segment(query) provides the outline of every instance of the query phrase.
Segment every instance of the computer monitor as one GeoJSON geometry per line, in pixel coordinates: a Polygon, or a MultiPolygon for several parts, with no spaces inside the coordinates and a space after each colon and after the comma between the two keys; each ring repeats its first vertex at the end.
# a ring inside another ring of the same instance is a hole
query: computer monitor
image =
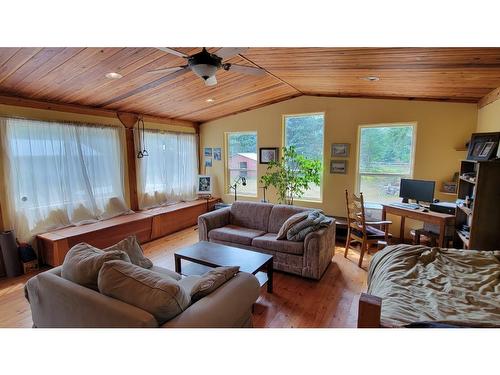
{"type": "Polygon", "coordinates": [[[400,188],[400,196],[403,200],[404,203],[408,203],[408,199],[412,199],[417,201],[417,203],[420,201],[429,202],[433,203],[435,185],[435,181],[418,180],[410,179],[401,179],[400,188]]]}

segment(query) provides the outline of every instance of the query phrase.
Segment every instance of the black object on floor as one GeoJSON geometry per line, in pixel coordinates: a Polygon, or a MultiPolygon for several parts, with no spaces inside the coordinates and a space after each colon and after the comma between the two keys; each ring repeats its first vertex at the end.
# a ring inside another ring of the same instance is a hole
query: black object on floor
{"type": "Polygon", "coordinates": [[[18,276],[22,274],[22,265],[19,258],[17,245],[14,233],[13,231],[6,231],[0,233],[0,245],[5,271],[7,277],[13,277],[18,276]]]}

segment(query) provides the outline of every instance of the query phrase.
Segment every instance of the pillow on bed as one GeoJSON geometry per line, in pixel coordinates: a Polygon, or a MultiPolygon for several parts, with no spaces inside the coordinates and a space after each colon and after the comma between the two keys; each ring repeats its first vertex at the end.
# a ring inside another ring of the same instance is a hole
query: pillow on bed
{"type": "Polygon", "coordinates": [[[291,227],[298,223],[306,218],[310,212],[311,211],[303,211],[305,212],[300,212],[295,214],[291,216],[284,222],[277,235],[277,240],[286,240],[287,238],[287,234],[291,227]]]}

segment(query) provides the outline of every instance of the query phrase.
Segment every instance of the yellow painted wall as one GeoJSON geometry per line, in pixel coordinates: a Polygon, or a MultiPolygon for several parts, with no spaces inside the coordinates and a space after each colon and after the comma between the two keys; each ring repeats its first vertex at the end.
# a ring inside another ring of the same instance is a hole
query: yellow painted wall
{"type": "MultiPolygon", "coordinates": [[[[433,180],[437,181],[436,190],[440,189],[441,182],[450,180],[454,172],[458,171],[460,160],[465,157],[465,151],[455,151],[456,147],[463,146],[476,129],[477,119],[477,108],[475,104],[379,99],[337,98],[303,96],[261,108],[205,123],[200,126],[200,147],[224,147],[224,132],[235,131],[258,131],[258,147],[282,147],[282,115],[312,112],[325,112],[325,169],[323,175],[323,203],[297,202],[297,205],[320,208],[330,215],[345,216],[345,199],[344,190],[354,191],[356,180],[357,137],[359,125],[410,122],[417,122],[416,151],[413,178],[433,180]],[[330,143],[350,143],[351,151],[348,160],[348,175],[329,174],[330,143]]],[[[207,168],[206,173],[214,176],[214,195],[222,197],[224,201],[232,202],[232,195],[225,194],[224,161],[214,161],[212,168],[207,168]]],[[[454,196],[443,195],[436,191],[436,197],[442,200],[454,200],[454,196]]],[[[259,189],[257,198],[244,197],[240,199],[257,200],[262,199],[262,189],[259,189]]],[[[258,165],[259,176],[265,173],[266,165],[258,165]]]]}
{"type": "Polygon", "coordinates": [[[497,100],[479,109],[478,113],[477,132],[491,132],[500,131],[500,100],[497,100]]]}
{"type": "MultiPolygon", "coordinates": [[[[107,125],[122,127],[123,126],[117,118],[89,115],[58,111],[6,105],[0,104],[0,116],[5,117],[18,117],[41,120],[54,121],[70,121],[107,125]]],[[[194,133],[196,129],[175,125],[149,122],[145,121],[145,128],[150,129],[154,129],[194,133]]],[[[5,207],[5,188],[3,183],[0,183],[0,205],[4,228],[10,229],[10,222],[5,207]]],[[[124,183],[125,189],[125,197],[128,205],[130,204],[129,199],[128,172],[128,167],[126,157],[125,160],[125,179],[124,183]]],[[[0,181],[3,181],[3,165],[2,154],[0,151],[0,181]]],[[[125,142],[123,142],[123,155],[126,156],[125,142]]]]}

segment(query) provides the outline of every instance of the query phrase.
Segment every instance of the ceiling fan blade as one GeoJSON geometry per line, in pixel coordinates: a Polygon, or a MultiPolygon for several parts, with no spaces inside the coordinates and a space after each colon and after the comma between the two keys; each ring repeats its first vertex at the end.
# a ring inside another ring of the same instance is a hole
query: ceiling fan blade
{"type": "Polygon", "coordinates": [[[170,73],[183,69],[187,69],[188,66],[187,65],[185,66],[181,66],[166,68],[151,70],[147,72],[149,73],[170,73]]]}
{"type": "Polygon", "coordinates": [[[242,73],[247,74],[259,76],[262,76],[266,74],[266,71],[260,68],[249,66],[238,65],[234,64],[230,64],[229,68],[227,70],[234,72],[242,73]]]}
{"type": "Polygon", "coordinates": [[[213,86],[217,84],[217,81],[215,75],[212,76],[205,80],[205,85],[208,86],[213,86]]]}
{"type": "Polygon", "coordinates": [[[188,55],[174,49],[167,47],[160,47],[156,48],[158,49],[165,52],[175,55],[179,57],[187,58],[189,57],[188,55]]]}
{"type": "Polygon", "coordinates": [[[249,47],[224,47],[220,49],[215,53],[215,54],[220,57],[224,60],[244,52],[249,49],[247,48],[249,47]]]}

